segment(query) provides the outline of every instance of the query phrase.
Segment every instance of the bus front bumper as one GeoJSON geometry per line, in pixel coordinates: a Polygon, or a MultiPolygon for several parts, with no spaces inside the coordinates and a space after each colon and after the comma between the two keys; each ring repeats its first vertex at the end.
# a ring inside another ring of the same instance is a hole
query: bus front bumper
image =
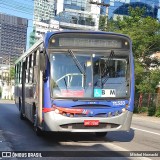
{"type": "Polygon", "coordinates": [[[58,114],[53,111],[49,112],[44,113],[44,122],[43,129],[44,131],[65,132],[100,132],[119,131],[129,131],[131,123],[133,113],[134,112],[126,111],[117,116],[107,117],[67,117],[60,114],[58,114]],[[85,126],[84,123],[85,120],[95,120],[95,121],[99,120],[99,125],[95,126],[85,126]]]}

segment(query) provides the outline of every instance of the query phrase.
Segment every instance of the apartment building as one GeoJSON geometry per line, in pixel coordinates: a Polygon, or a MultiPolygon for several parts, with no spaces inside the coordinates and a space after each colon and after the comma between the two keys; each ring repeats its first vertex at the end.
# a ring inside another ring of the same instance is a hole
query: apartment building
{"type": "Polygon", "coordinates": [[[28,21],[27,19],[9,15],[1,13],[0,14],[0,64],[13,64],[16,58],[20,56],[26,48],[27,33],[28,21]]]}

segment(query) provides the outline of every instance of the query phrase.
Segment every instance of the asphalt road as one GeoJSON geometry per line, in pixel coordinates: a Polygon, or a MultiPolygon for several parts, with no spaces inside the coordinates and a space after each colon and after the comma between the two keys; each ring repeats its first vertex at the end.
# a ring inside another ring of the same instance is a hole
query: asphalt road
{"type": "MultiPolygon", "coordinates": [[[[77,157],[78,155],[87,153],[87,159],[97,160],[98,159],[103,160],[109,157],[103,157],[107,153],[109,153],[105,151],[113,151],[121,156],[126,154],[129,155],[135,151],[140,151],[139,154],[144,153],[147,151],[155,151],[155,153],[159,153],[156,151],[160,151],[160,119],[158,118],[148,117],[136,115],[133,115],[132,126],[129,132],[109,132],[105,138],[97,138],[94,134],[90,133],[63,133],[55,134],[49,133],[42,137],[37,137],[30,122],[25,120],[25,121],[20,120],[19,116],[19,112],[16,106],[8,101],[9,102],[0,103],[0,150],[3,151],[36,151],[53,151],[68,151],[71,155],[70,159],[86,159],[85,157],[77,157]],[[122,151],[131,151],[129,152],[120,152],[122,151]]],[[[160,159],[160,157],[148,157],[142,156],[138,157],[118,157],[118,159],[156,159],[160,159]]],[[[58,157],[46,158],[40,158],[43,159],[68,159],[62,154],[66,154],[68,152],[59,152],[62,156],[61,158],[58,154],[58,157]]],[[[112,157],[111,159],[117,159],[117,157],[112,157]]],[[[34,158],[27,158],[30,159],[36,159],[34,158]]],[[[25,159],[24,157],[20,159],[25,159]]]]}

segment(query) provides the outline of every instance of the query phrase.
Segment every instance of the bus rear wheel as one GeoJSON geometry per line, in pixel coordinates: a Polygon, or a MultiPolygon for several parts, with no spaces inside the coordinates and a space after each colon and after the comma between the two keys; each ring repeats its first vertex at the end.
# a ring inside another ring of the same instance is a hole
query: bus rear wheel
{"type": "Polygon", "coordinates": [[[23,114],[21,110],[20,113],[20,118],[21,120],[25,120],[25,116],[23,114]]]}
{"type": "Polygon", "coordinates": [[[107,132],[97,132],[95,133],[96,137],[105,137],[107,134],[107,132]]]}
{"type": "Polygon", "coordinates": [[[22,109],[21,102],[19,100],[19,105],[20,117],[21,120],[25,120],[25,117],[22,111],[22,109]]]}

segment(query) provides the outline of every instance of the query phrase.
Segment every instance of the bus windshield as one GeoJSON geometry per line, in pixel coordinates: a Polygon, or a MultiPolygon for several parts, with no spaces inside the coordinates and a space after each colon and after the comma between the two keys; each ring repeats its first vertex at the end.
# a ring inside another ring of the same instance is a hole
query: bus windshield
{"type": "Polygon", "coordinates": [[[58,50],[50,53],[51,75],[51,83],[50,81],[51,89],[51,94],[53,98],[88,98],[92,99],[103,98],[124,98],[129,96],[129,71],[129,51],[112,51],[114,50],[106,51],[95,51],[83,50],[68,50],[58,51],[58,50]]]}

